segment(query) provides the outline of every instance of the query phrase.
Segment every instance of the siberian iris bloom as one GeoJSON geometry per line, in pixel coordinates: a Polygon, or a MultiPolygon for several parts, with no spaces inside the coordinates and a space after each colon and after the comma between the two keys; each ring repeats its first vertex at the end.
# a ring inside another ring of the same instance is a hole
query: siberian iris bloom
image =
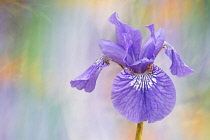
{"type": "Polygon", "coordinates": [[[109,61],[113,61],[120,65],[123,69],[116,77],[114,80],[112,90],[111,97],[114,106],[119,113],[128,120],[135,123],[139,123],[143,121],[147,121],[151,123],[161,120],[169,114],[174,107],[176,100],[176,91],[173,83],[169,76],[159,67],[153,63],[156,57],[161,50],[169,57],[172,63],[170,67],[171,74],[181,77],[193,74],[193,70],[188,67],[182,60],[180,56],[170,44],[165,41],[164,36],[164,31],[161,27],[156,33],[153,24],[146,26],[151,33],[150,37],[142,44],[142,36],[141,32],[124,23],[119,20],[117,13],[113,13],[109,19],[110,22],[116,26],[116,43],[108,40],[101,40],[99,44],[101,50],[104,55],[95,62],[81,75],[70,82],[71,86],[80,90],[83,89],[87,92],[91,92],[94,90],[98,76],[103,68],[109,65],[109,61]]]}

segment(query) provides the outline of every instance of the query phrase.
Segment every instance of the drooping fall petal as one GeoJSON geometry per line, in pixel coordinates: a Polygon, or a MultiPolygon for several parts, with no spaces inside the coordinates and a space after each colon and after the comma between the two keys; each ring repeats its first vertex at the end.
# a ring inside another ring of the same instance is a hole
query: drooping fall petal
{"type": "Polygon", "coordinates": [[[98,59],[82,74],[73,80],[70,81],[70,83],[72,87],[76,87],[78,90],[82,90],[83,89],[87,92],[91,92],[95,89],[96,81],[100,72],[101,72],[102,68],[108,66],[109,64],[108,60],[106,59],[109,59],[105,56],[102,57],[98,59]]]}
{"type": "Polygon", "coordinates": [[[164,42],[164,46],[166,46],[165,53],[170,59],[171,59],[172,63],[170,67],[171,72],[172,74],[177,76],[179,77],[183,77],[193,74],[194,71],[183,62],[180,56],[170,44],[166,42],[164,42]]]}
{"type": "Polygon", "coordinates": [[[165,117],[171,112],[174,107],[176,100],[176,93],[174,85],[168,75],[162,70],[158,66],[154,66],[152,73],[142,74],[136,74],[132,72],[128,69],[124,69],[123,71],[118,74],[114,81],[112,91],[112,97],[114,106],[121,115],[131,122],[138,123],[143,121],[147,121],[151,123],[161,120],[165,117]]]}

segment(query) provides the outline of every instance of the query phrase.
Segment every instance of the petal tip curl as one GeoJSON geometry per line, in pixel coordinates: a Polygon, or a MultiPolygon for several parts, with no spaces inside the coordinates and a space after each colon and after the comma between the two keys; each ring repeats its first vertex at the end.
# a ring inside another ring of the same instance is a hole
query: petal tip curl
{"type": "Polygon", "coordinates": [[[115,24],[116,20],[119,21],[118,13],[116,12],[115,12],[109,17],[108,21],[114,24],[115,24]]]}

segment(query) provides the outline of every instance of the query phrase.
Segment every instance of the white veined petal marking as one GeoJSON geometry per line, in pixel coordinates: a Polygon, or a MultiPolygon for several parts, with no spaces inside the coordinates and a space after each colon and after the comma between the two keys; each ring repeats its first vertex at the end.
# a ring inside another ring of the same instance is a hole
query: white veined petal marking
{"type": "Polygon", "coordinates": [[[142,74],[135,74],[128,78],[132,79],[132,82],[131,80],[130,85],[134,87],[137,90],[146,91],[150,89],[151,88],[156,85],[157,81],[156,78],[155,73],[146,73],[142,74]]]}
{"type": "Polygon", "coordinates": [[[103,56],[96,60],[93,65],[104,65],[104,62],[107,66],[109,63],[110,59],[106,56],[103,55],[103,56]]]}

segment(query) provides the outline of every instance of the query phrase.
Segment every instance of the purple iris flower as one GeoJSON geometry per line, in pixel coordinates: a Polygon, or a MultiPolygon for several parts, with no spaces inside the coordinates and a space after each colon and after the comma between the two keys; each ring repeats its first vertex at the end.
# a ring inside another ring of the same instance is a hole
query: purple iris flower
{"type": "Polygon", "coordinates": [[[113,105],[121,115],[131,122],[139,123],[143,121],[147,121],[151,123],[161,120],[169,114],[173,110],[176,100],[176,91],[173,83],[169,76],[160,68],[153,63],[156,57],[161,50],[165,50],[165,54],[171,59],[172,63],[170,67],[171,73],[179,77],[182,77],[193,74],[193,70],[188,67],[181,59],[179,55],[169,43],[164,40],[164,29],[159,29],[155,34],[154,24],[146,26],[152,34],[142,46],[142,37],[141,32],[122,22],[118,18],[117,13],[113,13],[109,19],[110,22],[116,26],[116,37],[117,43],[107,40],[101,40],[99,45],[101,50],[104,55],[100,58],[81,75],[70,82],[71,86],[80,90],[83,89],[87,92],[92,92],[95,87],[97,78],[103,67],[109,66],[109,61],[113,61],[120,65],[123,69],[116,77],[113,83],[111,99],[113,100],[113,105]]]}

